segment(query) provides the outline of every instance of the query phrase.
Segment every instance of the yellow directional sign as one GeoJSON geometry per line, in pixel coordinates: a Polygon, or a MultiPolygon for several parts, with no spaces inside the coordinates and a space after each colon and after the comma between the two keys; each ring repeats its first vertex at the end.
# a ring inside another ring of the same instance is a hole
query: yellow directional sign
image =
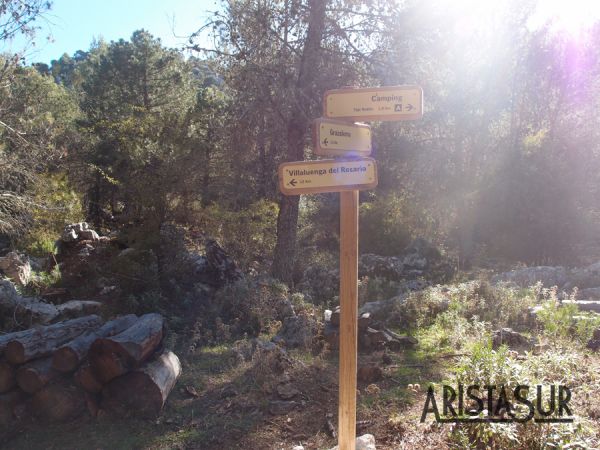
{"type": "Polygon", "coordinates": [[[346,88],[327,91],[324,96],[323,103],[324,115],[329,118],[343,118],[355,121],[391,121],[420,119],[423,115],[423,92],[420,86],[391,86],[376,88],[346,88]]]}
{"type": "Polygon", "coordinates": [[[364,190],[374,188],[377,184],[377,172],[375,160],[371,158],[363,158],[354,160],[331,160],[305,161],[284,163],[279,166],[279,183],[281,192],[286,195],[295,195],[316,193],[335,192],[354,190],[364,190]]]}
{"type": "Polygon", "coordinates": [[[371,130],[369,125],[365,124],[351,123],[337,120],[322,118],[314,120],[313,131],[314,149],[315,155],[324,156],[366,156],[370,155],[372,149],[371,142],[371,130]]]}

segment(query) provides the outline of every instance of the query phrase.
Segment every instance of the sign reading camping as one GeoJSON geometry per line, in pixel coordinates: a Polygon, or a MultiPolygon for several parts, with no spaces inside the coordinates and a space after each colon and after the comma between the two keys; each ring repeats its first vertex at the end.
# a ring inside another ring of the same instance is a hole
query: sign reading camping
{"type": "Polygon", "coordinates": [[[371,158],[363,158],[352,160],[333,160],[307,161],[284,163],[279,166],[279,181],[281,192],[286,195],[293,195],[373,189],[377,184],[377,172],[375,160],[371,158]]]}
{"type": "Polygon", "coordinates": [[[352,123],[336,120],[323,118],[315,119],[313,127],[314,149],[315,155],[324,156],[367,156],[371,154],[372,147],[371,142],[371,130],[370,126],[366,124],[352,123]]]}
{"type": "Polygon", "coordinates": [[[423,92],[421,87],[412,85],[408,86],[394,86],[375,88],[346,88],[327,91],[324,95],[323,104],[324,115],[328,118],[342,118],[357,121],[392,121],[421,119],[423,115],[423,92]]]}

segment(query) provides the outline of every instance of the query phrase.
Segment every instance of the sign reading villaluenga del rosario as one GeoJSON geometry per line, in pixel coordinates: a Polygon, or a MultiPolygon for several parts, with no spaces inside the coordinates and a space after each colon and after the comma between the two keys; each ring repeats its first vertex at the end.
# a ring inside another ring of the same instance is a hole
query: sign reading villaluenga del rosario
{"type": "Polygon", "coordinates": [[[349,160],[324,160],[293,162],[280,165],[279,170],[280,189],[285,195],[293,195],[330,192],[338,192],[348,190],[362,190],[375,188],[377,181],[377,172],[375,160],[371,158],[362,158],[349,160]]]}

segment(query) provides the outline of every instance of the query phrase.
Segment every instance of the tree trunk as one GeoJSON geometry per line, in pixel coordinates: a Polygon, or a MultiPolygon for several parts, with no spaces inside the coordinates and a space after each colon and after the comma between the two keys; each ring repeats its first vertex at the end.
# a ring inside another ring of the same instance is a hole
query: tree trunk
{"type": "Polygon", "coordinates": [[[114,380],[103,389],[103,408],[123,414],[131,412],[139,416],[153,418],[159,415],[169,394],[181,372],[181,367],[179,359],[173,352],[167,350],[141,368],[127,374],[114,380]]]}
{"type": "Polygon", "coordinates": [[[49,421],[56,422],[61,422],[76,417],[85,411],[86,405],[85,393],[78,387],[66,381],[64,381],[47,386],[39,391],[34,395],[32,404],[34,413],[38,416],[49,421]]]}
{"type": "Polygon", "coordinates": [[[81,363],[86,356],[92,344],[96,339],[113,336],[124,331],[133,325],[138,319],[136,315],[132,314],[120,317],[105,324],[96,331],[90,331],[83,334],[59,348],[54,352],[52,364],[54,369],[64,372],[70,372],[76,369],[81,363]]]}
{"type": "Polygon", "coordinates": [[[74,374],[74,378],[77,384],[81,387],[87,392],[96,394],[102,391],[103,385],[96,377],[93,372],[91,367],[88,363],[79,368],[79,370],[74,374]]]}
{"type": "Polygon", "coordinates": [[[31,334],[33,329],[26,329],[28,330],[21,331],[0,335],[0,356],[5,352],[6,347],[11,340],[15,340],[28,335],[31,334]]]}
{"type": "Polygon", "coordinates": [[[89,352],[90,363],[94,373],[100,381],[105,383],[122,374],[137,367],[150,356],[161,342],[163,335],[164,320],[161,315],[153,313],[144,315],[133,325],[123,332],[113,337],[97,339],[92,345],[89,352]]]}
{"type": "Polygon", "coordinates": [[[12,389],[16,385],[16,381],[14,367],[4,360],[0,360],[0,394],[4,393],[12,389]]]}
{"type": "Polygon", "coordinates": [[[21,336],[9,342],[5,350],[5,354],[6,358],[11,364],[18,365],[34,359],[49,355],[59,346],[80,335],[86,331],[98,328],[102,324],[102,320],[97,314],[70,320],[44,327],[31,329],[28,333],[21,336]]]}
{"type": "MultiPolygon", "coordinates": [[[[295,98],[297,105],[287,125],[287,144],[286,161],[302,160],[304,156],[305,136],[311,120],[310,111],[311,101],[317,93],[314,88],[315,81],[319,70],[321,54],[321,43],[325,26],[326,8],[328,2],[324,0],[309,0],[309,20],[306,38],[300,63],[298,79],[296,83],[295,98]]],[[[296,248],[299,196],[282,196],[279,203],[279,210],[277,224],[277,240],[275,248],[272,269],[273,276],[283,281],[291,284],[293,280],[293,272],[296,253],[296,248]]]]}
{"type": "Polygon", "coordinates": [[[51,381],[59,377],[60,373],[52,368],[52,357],[46,357],[48,358],[39,359],[31,362],[18,368],[16,374],[16,379],[19,386],[26,393],[32,394],[38,391],[48,384],[51,381]]]}

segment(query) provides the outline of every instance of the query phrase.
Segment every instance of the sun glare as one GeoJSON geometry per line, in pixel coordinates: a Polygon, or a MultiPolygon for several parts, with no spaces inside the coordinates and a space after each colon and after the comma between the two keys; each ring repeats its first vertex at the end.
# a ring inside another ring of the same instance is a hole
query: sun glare
{"type": "Polygon", "coordinates": [[[548,24],[552,31],[559,33],[566,33],[575,37],[587,31],[596,23],[600,21],[600,0],[539,0],[535,11],[529,21],[528,25],[530,29],[536,30],[548,24]]]}

